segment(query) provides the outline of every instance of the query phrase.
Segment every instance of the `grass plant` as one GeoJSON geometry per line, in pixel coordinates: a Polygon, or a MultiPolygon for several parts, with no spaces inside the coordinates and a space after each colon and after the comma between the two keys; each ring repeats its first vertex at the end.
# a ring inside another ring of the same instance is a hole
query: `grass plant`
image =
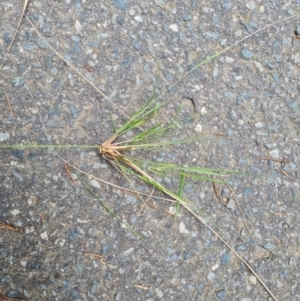
{"type": "MultiPolygon", "coordinates": [[[[98,149],[103,158],[112,164],[131,183],[132,176],[162,192],[169,197],[163,200],[176,204],[176,214],[182,206],[214,234],[221,241],[244,263],[274,300],[278,300],[264,282],[249,264],[243,259],[217,231],[207,223],[205,219],[197,214],[191,208],[188,201],[183,196],[183,189],[187,179],[199,181],[208,181],[222,183],[226,183],[223,177],[240,173],[235,171],[197,167],[183,166],[165,162],[154,162],[133,157],[127,154],[130,152],[146,149],[155,149],[168,146],[177,146],[193,142],[199,140],[199,137],[194,137],[183,139],[167,139],[168,132],[182,126],[195,116],[185,119],[180,119],[181,108],[179,108],[171,120],[167,123],[160,123],[154,124],[153,121],[157,116],[163,106],[167,104],[169,100],[163,100],[167,92],[178,84],[192,72],[196,69],[211,61],[238,44],[261,31],[278,23],[293,17],[289,17],[266,26],[239,41],[227,48],[217,52],[198,64],[194,67],[182,77],[177,80],[173,85],[158,96],[151,99],[131,116],[128,115],[117,106],[101,91],[88,79],[82,74],[56,50],[45,40],[25,13],[28,1],[24,1],[22,16],[18,25],[18,29],[21,23],[23,16],[25,16],[32,27],[48,46],[53,51],[82,78],[89,84],[99,93],[112,103],[122,114],[126,116],[127,120],[121,127],[115,129],[114,134],[99,146],[79,145],[54,145],[50,143],[46,145],[0,145],[0,148],[91,148],[98,149]],[[156,178],[157,175],[162,176],[178,177],[179,181],[179,186],[177,192],[172,191],[160,183],[156,178]],[[134,134],[128,138],[129,132],[134,134]],[[150,124],[148,128],[145,125],[150,124]]],[[[77,173],[76,173],[79,180],[84,186],[87,191],[92,194],[109,213],[122,223],[137,236],[143,239],[136,231],[126,224],[109,208],[97,197],[93,191],[77,173]]],[[[139,198],[143,199],[144,194],[136,190],[132,184],[131,190],[126,190],[136,194],[139,198]]],[[[85,174],[87,174],[66,160],[62,158],[72,169],[85,174]]],[[[5,63],[6,57],[12,46],[13,40],[1,65],[0,70],[5,63]]],[[[105,180],[93,177],[112,186],[113,184],[105,180]]],[[[12,39],[15,39],[16,33],[12,39]]],[[[118,188],[124,190],[124,188],[120,187],[118,188]]]]}

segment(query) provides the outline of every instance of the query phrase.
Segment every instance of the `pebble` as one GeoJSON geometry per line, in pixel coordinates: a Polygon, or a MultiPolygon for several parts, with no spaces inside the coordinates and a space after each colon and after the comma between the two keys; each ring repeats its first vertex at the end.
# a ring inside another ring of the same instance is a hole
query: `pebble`
{"type": "Polygon", "coordinates": [[[246,7],[250,10],[254,10],[256,6],[254,1],[252,1],[248,3],[247,2],[246,7]]]}
{"type": "Polygon", "coordinates": [[[219,299],[224,300],[225,300],[226,296],[226,291],[225,290],[221,290],[217,292],[216,295],[217,295],[219,299]]]}
{"type": "Polygon", "coordinates": [[[218,33],[212,32],[206,32],[204,33],[203,34],[204,38],[208,40],[215,41],[218,39],[219,35],[218,33]]]}
{"type": "Polygon", "coordinates": [[[59,73],[58,72],[57,68],[51,68],[50,70],[50,74],[54,76],[55,76],[59,73]]]}
{"type": "Polygon", "coordinates": [[[242,251],[243,252],[247,250],[247,246],[246,246],[242,244],[237,246],[234,248],[238,251],[242,251]]]}
{"type": "Polygon", "coordinates": [[[286,164],[285,164],[283,169],[287,172],[289,173],[293,172],[296,168],[296,165],[293,163],[288,163],[286,164]]]}
{"type": "Polygon", "coordinates": [[[3,248],[0,248],[0,260],[2,260],[6,258],[7,256],[8,258],[8,253],[9,255],[8,251],[9,250],[4,247],[1,247],[3,248]]]}
{"type": "Polygon", "coordinates": [[[292,38],[290,37],[284,37],[282,40],[282,46],[291,46],[292,42],[292,38]]]}
{"type": "Polygon", "coordinates": [[[280,159],[280,153],[278,149],[276,149],[271,151],[270,150],[269,155],[274,159],[280,159]]]}
{"type": "Polygon", "coordinates": [[[72,228],[66,232],[66,234],[67,238],[70,243],[74,241],[79,235],[79,233],[76,228],[72,228]]]}
{"type": "Polygon", "coordinates": [[[269,242],[267,243],[263,246],[266,250],[271,251],[276,249],[276,247],[273,243],[269,242]]]}
{"type": "Polygon", "coordinates": [[[141,23],[142,21],[143,23],[143,19],[142,16],[138,15],[133,18],[136,20],[136,21],[141,23]]]}
{"type": "Polygon", "coordinates": [[[77,43],[80,42],[80,38],[78,36],[72,35],[71,38],[72,41],[77,43]]]}
{"type": "Polygon", "coordinates": [[[221,265],[228,265],[230,262],[231,258],[231,254],[229,253],[225,253],[223,254],[222,255],[220,261],[221,265]]]}
{"type": "Polygon", "coordinates": [[[91,183],[92,186],[99,189],[101,187],[98,181],[94,179],[92,179],[90,183],[91,183]]]}
{"type": "Polygon", "coordinates": [[[6,133],[0,133],[0,142],[2,142],[8,140],[10,137],[9,133],[5,132],[6,133]]]}
{"type": "Polygon", "coordinates": [[[48,47],[48,45],[45,40],[41,38],[37,38],[36,43],[37,41],[37,43],[41,50],[42,49],[47,49],[48,47]]]}
{"type": "Polygon", "coordinates": [[[23,177],[18,171],[14,170],[12,172],[13,176],[19,180],[21,183],[23,181],[23,177]]]}
{"type": "Polygon", "coordinates": [[[126,9],[127,0],[113,0],[113,5],[118,8],[124,10],[126,9]]]}
{"type": "Polygon", "coordinates": [[[136,198],[132,196],[128,196],[126,199],[126,202],[130,204],[134,204],[138,201],[137,200],[136,198]]]}
{"type": "Polygon", "coordinates": [[[262,122],[256,122],[255,125],[256,128],[260,128],[264,127],[264,123],[262,122]]]}
{"type": "Polygon", "coordinates": [[[10,290],[6,293],[6,297],[13,298],[19,298],[17,299],[21,298],[21,293],[20,295],[19,291],[15,290],[10,290]]]}
{"type": "Polygon", "coordinates": [[[205,116],[208,112],[206,108],[204,107],[202,107],[202,109],[200,111],[201,116],[205,116]]]}
{"type": "Polygon", "coordinates": [[[253,275],[252,274],[249,278],[249,281],[254,285],[258,284],[257,283],[257,278],[253,275]]]}
{"type": "Polygon", "coordinates": [[[9,45],[11,43],[11,39],[9,37],[8,33],[4,33],[4,35],[3,36],[6,43],[7,44],[9,45]]]}
{"type": "Polygon", "coordinates": [[[254,64],[256,68],[257,68],[260,73],[264,71],[263,65],[259,62],[255,61],[254,60],[254,64]]]}
{"type": "Polygon", "coordinates": [[[82,31],[83,27],[79,21],[77,19],[74,26],[78,34],[79,33],[82,31]]]}
{"type": "Polygon", "coordinates": [[[14,156],[22,160],[24,156],[22,151],[20,150],[13,150],[12,153],[14,156]]]}
{"type": "Polygon", "coordinates": [[[19,76],[12,79],[12,86],[14,87],[18,87],[23,85],[26,81],[25,79],[19,76]]]}
{"type": "Polygon", "coordinates": [[[183,255],[184,255],[183,259],[186,260],[190,259],[192,257],[192,253],[189,251],[184,251],[183,255]]]}
{"type": "Polygon", "coordinates": [[[26,51],[35,51],[39,49],[39,47],[35,45],[28,44],[24,44],[23,47],[26,51]]]}
{"type": "Polygon", "coordinates": [[[202,125],[199,123],[198,122],[195,128],[195,131],[198,132],[202,132],[202,125]]]}
{"type": "Polygon", "coordinates": [[[12,279],[10,275],[5,275],[3,278],[2,276],[1,283],[7,283],[5,284],[10,285],[12,279]]]}
{"type": "Polygon", "coordinates": [[[81,111],[77,110],[75,106],[71,104],[70,107],[71,113],[73,118],[75,119],[79,116],[80,112],[81,111]]]}
{"type": "Polygon", "coordinates": [[[160,7],[162,7],[166,5],[165,0],[154,0],[155,4],[160,7]]]}
{"type": "Polygon", "coordinates": [[[180,222],[179,227],[180,234],[181,233],[186,234],[190,233],[189,232],[186,227],[184,223],[182,222],[180,222]]]}
{"type": "Polygon", "coordinates": [[[169,26],[170,29],[175,32],[178,32],[178,25],[177,24],[173,24],[169,26]]]}
{"type": "Polygon", "coordinates": [[[232,199],[230,199],[226,206],[228,209],[235,210],[235,201],[232,199]]]}
{"type": "Polygon", "coordinates": [[[242,57],[246,59],[251,59],[253,57],[253,53],[248,49],[243,49],[242,52],[242,57]]]}
{"type": "Polygon", "coordinates": [[[300,25],[296,27],[295,33],[297,36],[300,35],[300,25]]]}

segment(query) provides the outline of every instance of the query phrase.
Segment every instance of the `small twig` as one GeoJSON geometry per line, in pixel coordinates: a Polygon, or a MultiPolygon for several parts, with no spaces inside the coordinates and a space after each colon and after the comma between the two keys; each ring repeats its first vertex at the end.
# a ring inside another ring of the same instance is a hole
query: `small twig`
{"type": "Polygon", "coordinates": [[[100,262],[103,264],[105,264],[105,261],[103,260],[104,256],[99,254],[96,254],[87,252],[83,254],[86,256],[88,256],[93,259],[100,259],[100,262]]]}
{"type": "Polygon", "coordinates": [[[299,183],[300,185],[300,181],[296,179],[295,179],[290,176],[282,169],[281,170],[282,174],[283,174],[290,179],[295,182],[299,183]]]}
{"type": "Polygon", "coordinates": [[[289,163],[289,161],[286,161],[282,159],[275,159],[267,157],[268,158],[256,158],[259,160],[265,160],[278,162],[283,163],[289,163]]]}
{"type": "Polygon", "coordinates": [[[86,256],[90,256],[96,259],[100,259],[104,257],[103,255],[97,254],[87,252],[83,254],[86,256]]]}
{"type": "Polygon", "coordinates": [[[13,38],[9,46],[8,51],[7,51],[0,67],[0,71],[1,70],[4,64],[11,49],[15,39],[21,23],[26,9],[28,4],[29,0],[25,0],[24,3],[20,19],[19,18],[19,22],[15,31],[14,34],[13,38]]]}
{"type": "Polygon", "coordinates": [[[226,134],[215,132],[205,132],[201,133],[198,134],[202,135],[211,135],[222,136],[226,136],[226,134]]]}
{"type": "Polygon", "coordinates": [[[144,290],[149,290],[150,288],[151,287],[145,286],[140,285],[138,284],[133,285],[137,288],[144,290]]]}
{"type": "Polygon", "coordinates": [[[12,118],[13,121],[14,119],[14,117],[11,105],[9,99],[8,95],[5,93],[5,97],[10,111],[12,118]]]}
{"type": "Polygon", "coordinates": [[[14,226],[10,224],[5,223],[1,221],[0,222],[0,229],[3,229],[12,231],[16,232],[20,232],[23,230],[19,228],[17,228],[14,226]]]}
{"type": "MultiPolygon", "coordinates": [[[[213,184],[213,188],[215,193],[216,198],[218,199],[219,197],[219,193],[215,182],[213,180],[212,184],[213,184]]],[[[211,176],[212,178],[213,179],[213,176],[211,176]]]]}
{"type": "Polygon", "coordinates": [[[70,171],[66,162],[64,162],[64,165],[67,172],[73,183],[73,184],[77,184],[76,183],[70,171]]]}
{"type": "Polygon", "coordinates": [[[144,209],[144,207],[145,207],[152,196],[155,189],[156,188],[153,188],[150,194],[144,202],[141,207],[138,213],[138,215],[140,215],[144,209]]]}
{"type": "Polygon", "coordinates": [[[8,301],[9,300],[8,297],[7,298],[1,290],[0,288],[0,300],[3,301],[8,301]]]}

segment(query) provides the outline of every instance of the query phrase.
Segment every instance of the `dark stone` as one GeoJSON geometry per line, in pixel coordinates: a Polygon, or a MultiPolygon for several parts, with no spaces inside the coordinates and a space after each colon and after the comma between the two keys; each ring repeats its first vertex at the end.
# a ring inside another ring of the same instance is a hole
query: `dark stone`
{"type": "Polygon", "coordinates": [[[22,160],[24,156],[22,151],[20,150],[13,150],[12,153],[14,156],[22,160]]]}
{"type": "Polygon", "coordinates": [[[79,116],[80,112],[80,111],[76,109],[77,108],[73,105],[70,105],[70,107],[71,113],[73,118],[75,119],[79,116]]]}
{"type": "Polygon", "coordinates": [[[11,40],[8,34],[9,33],[4,33],[4,35],[3,36],[6,43],[7,44],[9,45],[11,42],[11,40]]]}

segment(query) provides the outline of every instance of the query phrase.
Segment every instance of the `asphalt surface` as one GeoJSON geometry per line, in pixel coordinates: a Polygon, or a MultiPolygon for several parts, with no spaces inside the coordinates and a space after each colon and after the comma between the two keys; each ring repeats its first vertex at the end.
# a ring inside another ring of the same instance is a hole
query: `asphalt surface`
{"type": "MultiPolygon", "coordinates": [[[[170,99],[158,117],[159,122],[169,121],[179,107],[183,105],[182,118],[198,113],[195,120],[170,133],[170,138],[188,138],[206,132],[216,132],[224,135],[168,147],[131,154],[146,159],[161,162],[237,170],[242,173],[228,179],[231,189],[225,185],[190,181],[185,184],[183,194],[192,209],[204,218],[249,263],[279,300],[296,301],[300,299],[300,253],[299,249],[300,169],[300,107],[299,100],[300,70],[300,17],[295,17],[263,30],[192,73],[176,86],[170,87],[200,61],[271,23],[300,12],[300,1],[169,1],[165,0],[143,1],[126,0],[102,1],[57,1],[41,0],[29,2],[26,14],[49,44],[108,96],[110,102],[74,72],[37,34],[25,17],[1,73],[0,84],[0,144],[42,144],[99,145],[113,134],[113,123],[120,125],[153,94],[158,95],[170,88],[160,101],[170,99]],[[247,230],[236,200],[240,206],[251,234],[247,230]]],[[[207,229],[196,219],[182,208],[176,218],[172,215],[174,204],[151,198],[147,207],[136,197],[93,178],[97,177],[123,187],[151,193],[153,189],[135,179],[129,182],[100,156],[97,148],[79,148],[73,149],[0,149],[0,220],[20,228],[22,232],[0,230],[0,288],[6,296],[31,300],[105,301],[110,300],[273,300],[248,269],[207,229]],[[104,210],[99,203],[77,179],[81,176],[99,198],[143,237],[142,241],[104,210]],[[92,176],[73,175],[73,183],[61,157],[92,176]]],[[[0,2],[0,55],[3,60],[22,12],[22,1],[6,0],[0,2]]],[[[159,177],[159,181],[174,192],[178,192],[178,178],[159,177]]]]}

